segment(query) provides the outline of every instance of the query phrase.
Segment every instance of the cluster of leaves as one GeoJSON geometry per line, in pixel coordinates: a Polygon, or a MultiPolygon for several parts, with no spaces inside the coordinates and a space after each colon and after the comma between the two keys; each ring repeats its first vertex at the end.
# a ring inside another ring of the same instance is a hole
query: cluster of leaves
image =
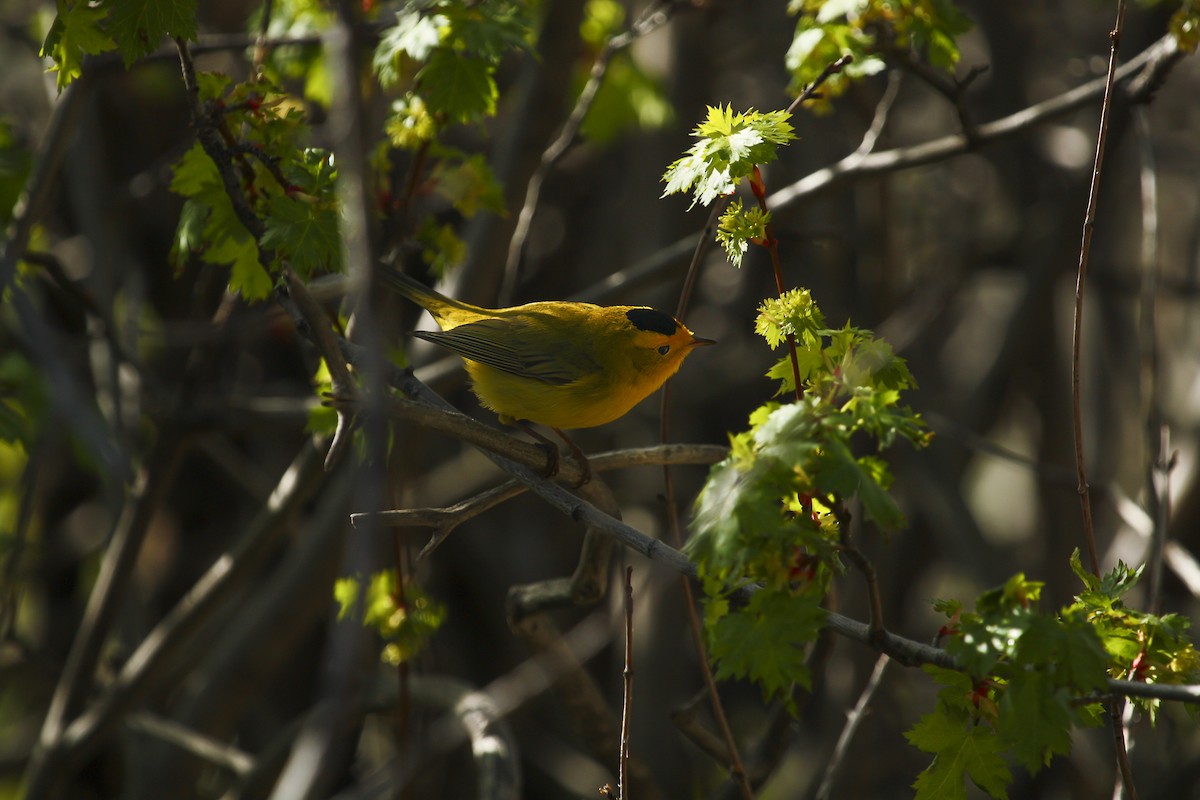
{"type": "Polygon", "coordinates": [[[231,266],[230,288],[249,300],[265,299],[273,286],[273,276],[285,261],[306,279],[316,273],[338,271],[341,267],[338,207],[333,159],[327,152],[304,146],[310,133],[303,112],[265,78],[234,84],[225,75],[202,73],[197,76],[203,105],[220,116],[222,132],[235,144],[230,147],[232,162],[225,175],[198,141],[175,166],[170,189],[185,198],[172,255],[178,269],[194,254],[209,263],[231,266]],[[263,233],[256,242],[227,191],[226,179],[230,173],[236,175],[250,211],[262,221],[263,233]]]}
{"type": "MultiPolygon", "coordinates": [[[[474,125],[495,114],[498,95],[495,73],[506,53],[528,49],[534,34],[527,4],[514,0],[474,4],[460,0],[438,0],[432,3],[407,5],[395,15],[395,24],[383,32],[371,63],[381,87],[396,94],[384,126],[387,138],[375,152],[376,173],[386,182],[380,185],[380,206],[385,210],[396,203],[396,194],[386,184],[392,149],[419,154],[418,161],[431,161],[427,188],[444,198],[462,216],[468,218],[481,211],[504,213],[502,190],[483,156],[469,155],[438,140],[447,127],[460,124],[474,125]]],[[[452,225],[427,216],[414,233],[425,260],[435,272],[443,273],[463,260],[466,249],[452,225]]]]}
{"type": "Polygon", "coordinates": [[[84,58],[115,50],[121,54],[127,67],[153,52],[167,35],[191,41],[196,35],[196,0],[102,0],[96,3],[89,0],[56,0],[56,15],[43,42],[41,56],[52,58],[60,91],[80,76],[84,58]]]}
{"type": "MultiPolygon", "coordinates": [[[[760,686],[766,696],[779,696],[789,704],[794,684],[809,685],[803,649],[819,632],[825,615],[820,606],[834,573],[842,570],[839,554],[846,501],[857,496],[867,517],[888,528],[903,525],[905,518],[886,490],[892,478],[877,453],[901,437],[921,446],[929,437],[918,415],[899,405],[900,392],[915,385],[903,360],[868,331],[849,326],[832,330],[807,290],[795,289],[762,303],[755,328],[773,350],[789,341],[789,354],[767,374],[780,381],[779,394],[803,392],[793,404],[766,403],[750,416],[750,430],[731,436],[730,456],[712,468],[698,499],[688,552],[698,566],[707,598],[705,630],[718,678],[746,678],[760,686]]],[[[732,108],[709,107],[706,119],[693,132],[698,141],[664,172],[665,195],[691,192],[693,206],[732,194],[744,178],[760,202],[765,195],[759,166],[774,160],[779,148],[796,138],[787,111],[733,113],[732,108]]],[[[750,244],[770,244],[770,215],[761,203],[747,210],[738,198],[721,214],[716,235],[732,262],[739,265],[750,244]]]]}
{"type": "MultiPolygon", "coordinates": [[[[808,291],[797,289],[762,304],[755,328],[774,349],[793,336],[801,369],[802,398],[788,404],[768,403],[751,414],[749,430],[731,436],[730,456],[713,467],[697,501],[689,554],[698,564],[709,600],[706,616],[711,653],[721,676],[745,677],[757,683],[767,695],[789,696],[793,683],[808,684],[801,649],[816,636],[823,618],[819,607],[833,573],[841,570],[839,555],[845,503],[857,496],[866,517],[887,528],[904,525],[904,516],[887,491],[892,476],[877,453],[901,437],[922,446],[929,437],[918,415],[899,405],[901,391],[915,384],[903,360],[867,331],[850,327],[830,329],[808,291]],[[758,584],[749,601],[742,606],[730,602],[733,591],[758,584]]],[[[781,378],[781,391],[795,390],[789,357],[769,373],[781,378]]]]}
{"type": "MultiPolygon", "coordinates": [[[[1109,658],[1108,667],[1109,677],[1159,684],[1187,684],[1200,682],[1200,655],[1187,635],[1190,620],[1178,614],[1155,615],[1127,607],[1121,599],[1140,579],[1144,566],[1133,570],[1122,562],[1112,571],[1100,578],[1084,570],[1077,550],[1071,557],[1071,567],[1085,586],[1070,608],[1071,612],[1082,614],[1098,635],[1109,658]]],[[[1154,719],[1160,701],[1146,698],[1132,698],[1133,702],[1154,719]]]]}
{"type": "MultiPolygon", "coordinates": [[[[194,253],[211,263],[231,266],[230,288],[251,300],[267,297],[280,264],[289,263],[304,279],[317,272],[340,270],[339,212],[333,159],[325,152],[306,147],[309,133],[302,107],[275,82],[303,80],[305,96],[313,103],[329,102],[328,75],[320,48],[293,46],[272,51],[264,77],[234,85],[220,75],[199,76],[205,107],[219,113],[243,193],[266,230],[256,242],[227,194],[227,177],[198,144],[176,165],[172,189],[187,199],[173,250],[177,266],[194,253]]],[[[448,0],[419,6],[406,6],[382,35],[371,65],[381,86],[398,94],[373,160],[378,187],[378,212],[384,216],[399,206],[392,156],[396,150],[421,151],[412,160],[429,167],[424,190],[439,195],[464,218],[485,211],[502,212],[502,193],[484,158],[441,144],[437,138],[449,125],[478,122],[495,111],[495,70],[506,51],[527,46],[531,34],[524,4],[516,2],[477,4],[448,0]]],[[[441,272],[463,259],[466,249],[451,225],[427,214],[413,234],[430,266],[441,272]]],[[[304,35],[329,24],[329,10],[313,0],[288,0],[274,5],[268,35],[304,35]]]]}
{"type": "MultiPolygon", "coordinates": [[[[749,179],[752,185],[762,189],[757,166],[775,160],[778,148],[796,139],[787,111],[733,113],[731,107],[718,107],[708,107],[707,117],[692,133],[698,140],[688,151],[686,155],[672,163],[662,177],[666,185],[663,195],[691,192],[693,206],[697,203],[707,206],[717,198],[732,194],[743,179],[749,179]]],[[[770,213],[759,207],[745,209],[740,199],[735,199],[721,215],[716,236],[732,263],[739,266],[750,243],[763,244],[769,239],[770,213]]]]}
{"type": "Polygon", "coordinates": [[[354,615],[365,626],[376,630],[385,644],[381,654],[382,661],[394,665],[409,661],[421,652],[445,620],[446,610],[442,605],[425,594],[415,582],[407,582],[399,592],[395,570],[385,570],[372,575],[365,586],[360,578],[341,578],[335,583],[334,596],[339,605],[339,621],[354,615]],[[360,597],[363,605],[359,610],[360,597]]]}
{"type": "Polygon", "coordinates": [[[949,0],[790,0],[789,11],[798,16],[795,36],[786,56],[786,63],[791,75],[791,90],[797,94],[814,81],[829,64],[847,53],[855,58],[840,74],[833,76],[823,85],[822,92],[825,101],[844,92],[853,80],[883,71],[888,53],[901,52],[923,58],[935,68],[951,73],[961,56],[955,39],[970,28],[970,20],[949,0]]]}
{"type": "Polygon", "coordinates": [[[696,127],[692,135],[699,140],[683,156],[668,167],[662,179],[667,184],[662,197],[678,193],[692,192],[693,204],[709,205],[717,197],[731,194],[741,180],[753,174],[756,167],[774,160],[779,147],[797,138],[789,121],[790,115],[785,111],[733,113],[731,107],[709,106],[705,120],[696,127]]]}
{"type": "MultiPolygon", "coordinates": [[[[1085,587],[1075,602],[1055,614],[1045,614],[1036,609],[1042,585],[1019,574],[977,599],[974,612],[966,612],[957,600],[936,600],[934,606],[951,620],[942,630],[946,651],[954,657],[961,671],[929,666],[925,668],[942,687],[935,710],[923,717],[906,736],[913,745],[935,757],[914,783],[918,798],[962,796],[966,777],[993,797],[1006,798],[1011,776],[1006,753],[1032,774],[1070,749],[1072,727],[1100,724],[1103,704],[1087,699],[1105,691],[1109,677],[1125,677],[1157,683],[1187,683],[1200,678],[1200,659],[1185,633],[1187,622],[1177,615],[1157,616],[1127,609],[1120,598],[1135,584],[1141,572],[1122,564],[1101,578],[1084,572],[1076,551],[1071,564],[1085,587]]],[[[1153,714],[1156,701],[1134,699],[1153,714]]]]}

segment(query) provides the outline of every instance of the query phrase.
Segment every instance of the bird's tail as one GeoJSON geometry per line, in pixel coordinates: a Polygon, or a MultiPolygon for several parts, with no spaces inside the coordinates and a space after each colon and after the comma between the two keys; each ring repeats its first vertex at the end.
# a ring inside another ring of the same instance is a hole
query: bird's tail
{"type": "Polygon", "coordinates": [[[403,273],[384,266],[377,266],[376,274],[381,282],[413,302],[429,311],[440,323],[444,320],[458,324],[466,320],[462,317],[478,318],[484,310],[474,306],[448,297],[423,284],[415,279],[403,273]]]}

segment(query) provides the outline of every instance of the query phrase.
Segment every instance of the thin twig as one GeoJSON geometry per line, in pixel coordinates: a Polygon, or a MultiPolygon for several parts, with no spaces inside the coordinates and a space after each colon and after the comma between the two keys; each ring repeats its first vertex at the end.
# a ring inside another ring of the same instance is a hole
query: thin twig
{"type": "Polygon", "coordinates": [[[883,654],[877,660],[871,675],[852,710],[847,713],[847,719],[824,771],[823,777],[816,794],[816,800],[828,800],[832,795],[834,779],[849,750],[849,745],[861,723],[865,718],[867,708],[880,685],[887,667],[891,660],[888,655],[883,654]]]}
{"type": "MultiPolygon", "coordinates": [[[[971,151],[973,147],[1007,138],[1082,107],[1105,94],[1107,78],[1098,78],[1061,94],[991,122],[980,124],[973,142],[959,132],[917,144],[860,156],[851,154],[834,164],[812,173],[768,196],[768,204],[778,212],[796,202],[867,176],[893,172],[942,161],[971,151]]],[[[1115,79],[1122,81],[1133,78],[1127,97],[1132,102],[1144,101],[1157,83],[1137,81],[1136,76],[1160,75],[1183,58],[1175,38],[1168,33],[1117,70],[1115,79]]]]}
{"type": "Polygon", "coordinates": [[[541,188],[550,171],[575,140],[599,89],[613,56],[640,38],[652,32],[668,21],[675,6],[674,0],[656,0],[627,30],[608,39],[594,60],[588,79],[576,101],[575,106],[552,143],[543,151],[539,164],[528,182],[525,197],[509,244],[502,283],[498,297],[498,305],[508,306],[518,285],[520,264],[539,200],[541,188]]]}
{"type": "Polygon", "coordinates": [[[618,795],[621,800],[630,800],[629,786],[627,777],[629,756],[630,727],[632,708],[633,672],[633,605],[632,566],[627,566],[625,573],[625,657],[623,675],[623,683],[624,687],[620,741],[618,795]]]}
{"type": "MultiPolygon", "coordinates": [[[[724,743],[724,750],[732,777],[737,784],[745,800],[752,800],[753,794],[744,764],[721,700],[708,658],[691,582],[685,577],[681,582],[692,641],[707,691],[712,712],[724,743]]],[[[688,271],[681,288],[675,316],[681,320],[685,317],[698,277],[700,267],[706,252],[713,242],[713,230],[727,199],[721,199],[713,205],[703,231],[693,251],[688,271]]],[[[682,547],[682,528],[675,496],[673,474],[669,465],[664,465],[663,475],[670,540],[675,547],[682,547]]],[[[670,399],[671,381],[664,387],[660,409],[660,440],[664,445],[669,441],[670,399]]]]}
{"type": "Polygon", "coordinates": [[[863,157],[873,152],[885,128],[897,98],[902,81],[902,73],[893,71],[889,73],[887,86],[883,95],[876,107],[871,124],[852,155],[863,157]]]}
{"type": "Polygon", "coordinates": [[[840,549],[862,574],[866,583],[869,603],[869,626],[876,636],[885,631],[883,612],[883,607],[877,572],[873,564],[857,547],[851,539],[850,532],[851,517],[840,500],[831,500],[829,504],[837,520],[841,539],[840,549]]]}
{"type": "MultiPolygon", "coordinates": [[[[1125,0],[1118,0],[1115,25],[1110,33],[1109,62],[1101,111],[1094,163],[1085,217],[1078,265],[1072,343],[1072,410],[1076,468],[1078,477],[1078,491],[1092,572],[1098,576],[1100,572],[1087,478],[1083,444],[1081,370],[1082,330],[1087,269],[1095,223],[1103,161],[1110,119],[1118,56],[1126,6],[1125,0]]],[[[1137,800],[1137,793],[1132,779],[1122,721],[1123,700],[1114,699],[1109,705],[1109,709],[1118,765],[1122,781],[1131,800],[1137,800]]]]}
{"type": "Polygon", "coordinates": [[[1112,733],[1120,776],[1127,800],[1138,800],[1139,795],[1134,784],[1126,740],[1124,712],[1127,700],[1123,697],[1114,697],[1109,704],[1109,712],[1111,717],[1112,733]]]}
{"type": "Polygon", "coordinates": [[[1118,0],[1116,24],[1110,34],[1110,53],[1093,167],[1085,216],[1078,264],[1072,342],[1072,368],[1071,372],[1072,410],[1076,470],[1084,531],[1092,572],[1099,576],[1100,566],[1095,537],[1083,444],[1081,364],[1083,314],[1087,271],[1099,197],[1099,189],[1110,118],[1120,39],[1125,10],[1125,0],[1118,0]]]}
{"type": "Polygon", "coordinates": [[[793,114],[805,102],[816,97],[819,89],[830,77],[840,72],[854,60],[853,55],[847,53],[826,66],[813,82],[803,89],[786,109],[788,114],[793,114]]]}
{"type": "MultiPolygon", "coordinates": [[[[787,291],[782,269],[782,264],[778,247],[778,240],[773,233],[771,223],[764,225],[764,245],[768,251],[778,295],[782,297],[787,291]]],[[[796,340],[794,333],[788,333],[786,337],[793,377],[795,398],[799,401],[802,397],[804,389],[801,379],[796,340]]],[[[765,184],[758,166],[755,167],[749,182],[753,194],[761,210],[765,213],[769,213],[765,184]]]]}

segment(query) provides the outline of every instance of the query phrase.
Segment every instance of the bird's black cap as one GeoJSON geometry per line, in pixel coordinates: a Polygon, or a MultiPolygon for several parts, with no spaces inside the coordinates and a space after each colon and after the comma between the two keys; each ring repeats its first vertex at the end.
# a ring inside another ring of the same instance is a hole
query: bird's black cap
{"type": "Polygon", "coordinates": [[[673,335],[679,327],[676,320],[668,314],[649,308],[632,308],[626,312],[626,316],[635,327],[640,330],[659,333],[668,336],[673,335]]]}

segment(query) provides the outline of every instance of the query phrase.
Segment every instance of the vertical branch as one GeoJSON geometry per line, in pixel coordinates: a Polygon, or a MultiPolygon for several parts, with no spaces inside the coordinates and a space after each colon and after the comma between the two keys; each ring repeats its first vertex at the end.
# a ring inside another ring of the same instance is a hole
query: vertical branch
{"type": "MultiPolygon", "coordinates": [[[[825,67],[815,80],[801,91],[787,109],[787,114],[792,114],[806,101],[816,96],[821,85],[832,76],[838,73],[854,60],[851,54],[846,54],[825,67]]],[[[765,246],[769,253],[778,294],[782,296],[786,290],[777,238],[773,234],[772,227],[769,223],[765,228],[765,246]]],[[[765,213],[769,212],[765,185],[760,169],[756,165],[749,179],[749,186],[761,210],[765,213]]],[[[795,388],[795,398],[800,401],[803,394],[795,336],[789,333],[786,339],[788,346],[795,388]]]]}
{"type": "Polygon", "coordinates": [[[847,719],[828,762],[816,794],[816,800],[829,800],[833,795],[833,784],[839,768],[849,751],[849,745],[856,731],[865,717],[867,709],[881,683],[891,658],[886,654],[881,654],[866,685],[862,691],[853,709],[847,713],[847,719]]]}
{"type": "MultiPolygon", "coordinates": [[[[786,286],[783,276],[777,238],[773,234],[772,227],[769,223],[765,228],[765,241],[764,246],[768,249],[778,294],[782,296],[786,290],[786,286]]],[[[796,400],[801,400],[803,393],[803,388],[800,375],[795,335],[788,333],[786,339],[788,346],[795,388],[795,394],[796,400]]],[[[752,191],[762,211],[768,213],[765,185],[759,168],[756,166],[749,182],[752,191]]]]}
{"type": "MultiPolygon", "coordinates": [[[[1081,369],[1082,326],[1087,268],[1095,222],[1103,160],[1111,111],[1117,61],[1126,6],[1125,0],[1118,0],[1115,24],[1110,34],[1110,51],[1093,170],[1084,222],[1077,275],[1072,346],[1072,409],[1078,490],[1091,567],[1094,574],[1099,575],[1100,569],[1092,517],[1082,438],[1081,369]]],[[[1137,800],[1138,795],[1133,783],[1122,720],[1124,699],[1110,700],[1109,710],[1118,766],[1122,782],[1130,800],[1137,800]]]]}
{"type": "Polygon", "coordinates": [[[1140,258],[1142,273],[1139,321],[1140,354],[1145,425],[1146,465],[1146,504],[1153,526],[1147,555],[1149,609],[1156,614],[1160,610],[1165,542],[1170,515],[1169,470],[1169,432],[1163,418],[1160,393],[1160,369],[1157,328],[1157,297],[1161,270],[1158,255],[1158,229],[1157,174],[1148,120],[1144,108],[1138,107],[1133,110],[1140,162],[1140,184],[1142,204],[1142,234],[1140,258]]]}
{"type": "MultiPolygon", "coordinates": [[[[752,800],[753,794],[745,768],[720,698],[704,644],[701,624],[696,609],[696,602],[690,579],[684,575],[681,582],[693,645],[698,656],[713,715],[721,732],[729,762],[729,769],[745,800],[752,800]]],[[[723,199],[714,203],[704,229],[696,245],[682,289],[675,316],[682,321],[689,304],[704,254],[713,241],[713,231],[727,200],[723,199]]],[[[663,470],[668,523],[672,546],[679,549],[682,545],[682,531],[674,491],[673,476],[669,465],[664,465],[663,470]]],[[[660,439],[665,445],[669,439],[670,380],[663,389],[660,413],[660,439]]]]}
{"type": "Polygon", "coordinates": [[[1081,400],[1081,363],[1082,329],[1086,278],[1099,194],[1100,180],[1111,112],[1115,75],[1126,4],[1125,0],[1118,0],[1116,21],[1110,35],[1110,52],[1093,169],[1084,221],[1077,274],[1072,345],[1072,406],[1075,456],[1078,483],[1077,488],[1080,500],[1086,541],[1093,573],[1099,575],[1100,571],[1084,457],[1081,400]]]}
{"type": "MultiPolygon", "coordinates": [[[[355,305],[352,320],[352,338],[363,346],[363,371],[367,385],[363,421],[367,440],[366,469],[359,481],[355,506],[375,511],[382,503],[383,479],[387,441],[384,405],[383,350],[380,331],[371,296],[376,259],[364,103],[359,70],[360,56],[368,46],[357,23],[362,5],[351,0],[334,3],[336,16],[324,37],[334,88],[329,128],[332,148],[338,166],[337,189],[342,215],[340,232],[355,305]]],[[[361,677],[360,665],[366,639],[365,630],[361,625],[339,624],[333,619],[323,658],[323,678],[318,691],[322,699],[301,729],[271,794],[273,798],[308,800],[326,796],[344,764],[343,756],[352,746],[354,737],[347,734],[358,726],[363,710],[352,701],[361,677]]],[[[370,574],[375,567],[375,523],[370,523],[368,529],[348,542],[342,567],[346,574],[370,574]]],[[[364,604],[365,582],[360,583],[358,601],[364,604]]]]}
{"type": "Polygon", "coordinates": [[[627,566],[625,577],[625,656],[623,676],[624,688],[620,742],[618,795],[621,800],[629,800],[627,776],[629,755],[630,723],[632,706],[633,670],[633,611],[632,566],[627,566]]]}
{"type": "Polygon", "coordinates": [[[85,699],[93,689],[96,666],[130,584],[136,560],[152,520],[173,480],[176,467],[183,449],[183,442],[169,430],[159,438],[146,460],[146,465],[129,493],[127,502],[106,549],[81,622],[46,714],[27,774],[26,793],[30,799],[56,796],[62,788],[59,784],[74,767],[64,741],[68,728],[81,712],[85,699]]]}
{"type": "Polygon", "coordinates": [[[539,164],[527,185],[526,193],[508,249],[502,285],[498,297],[498,305],[505,306],[510,304],[518,282],[520,263],[539,200],[541,188],[550,171],[575,140],[605,76],[612,57],[641,37],[655,30],[669,20],[674,4],[669,0],[656,0],[629,29],[608,39],[594,61],[587,80],[568,119],[564,122],[555,139],[542,154],[539,164]]]}

